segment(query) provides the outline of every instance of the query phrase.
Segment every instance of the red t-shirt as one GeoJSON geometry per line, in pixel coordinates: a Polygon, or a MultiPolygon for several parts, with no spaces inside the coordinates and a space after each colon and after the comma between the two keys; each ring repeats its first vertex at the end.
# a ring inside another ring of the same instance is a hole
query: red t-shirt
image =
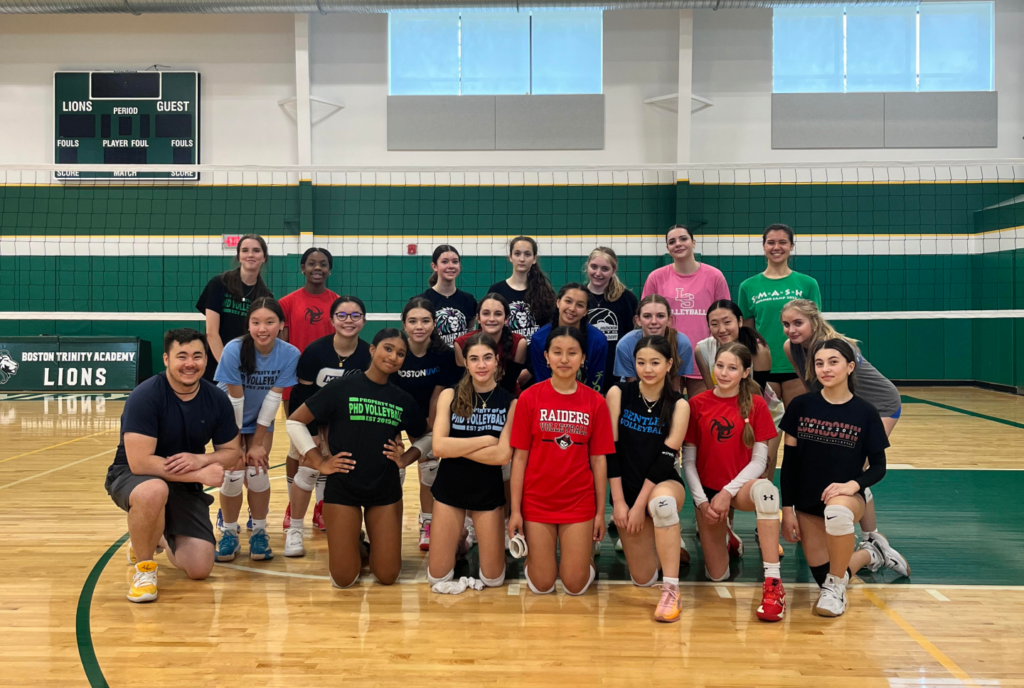
{"type": "MultiPolygon", "coordinates": [[[[697,446],[697,470],[702,486],[719,491],[736,477],[738,473],[750,463],[752,452],[741,440],[745,423],[740,413],[737,396],[726,398],[717,397],[712,389],[696,395],[690,402],[690,418],[684,442],[697,446]]],[[[778,435],[768,406],[760,394],[753,397],[749,420],[754,432],[755,442],[766,442],[778,435]]]]}
{"type": "MultiPolygon", "coordinates": [[[[465,345],[470,337],[482,331],[478,329],[456,338],[455,343],[465,355],[465,345]]],[[[523,336],[517,333],[512,333],[512,349],[511,356],[514,356],[520,341],[524,340],[523,336]]],[[[506,354],[503,350],[500,338],[496,342],[498,349],[499,358],[501,358],[506,354]]]]}
{"type": "MultiPolygon", "coordinates": [[[[289,343],[296,347],[301,354],[309,344],[322,337],[334,334],[335,330],[330,317],[330,307],[339,296],[329,289],[318,295],[311,294],[303,287],[281,298],[279,302],[283,310],[288,331],[289,343]]],[[[283,396],[286,400],[290,398],[290,388],[285,391],[283,396]]]]}
{"type": "Polygon", "coordinates": [[[583,522],[594,518],[596,508],[594,478],[590,465],[590,456],[611,454],[615,451],[609,412],[604,399],[597,391],[580,384],[572,395],[558,393],[548,380],[530,387],[520,396],[515,413],[511,437],[511,447],[529,451],[521,508],[524,521],[559,524],[583,522]]]}

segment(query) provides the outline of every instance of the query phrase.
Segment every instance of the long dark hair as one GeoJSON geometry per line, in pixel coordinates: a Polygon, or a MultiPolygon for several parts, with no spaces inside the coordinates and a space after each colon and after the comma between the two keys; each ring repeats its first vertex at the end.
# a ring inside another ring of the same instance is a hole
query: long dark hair
{"type": "MultiPolygon", "coordinates": [[[[510,305],[505,297],[495,292],[490,292],[483,297],[478,303],[477,308],[477,320],[479,325],[480,313],[484,303],[489,300],[493,300],[499,303],[503,308],[505,315],[505,323],[502,328],[499,339],[499,345],[502,352],[500,356],[502,368],[508,370],[508,364],[514,360],[515,356],[513,332],[507,323],[510,312],[510,305]]],[[[467,347],[464,352],[469,349],[467,347]]]]}
{"type": "Polygon", "coordinates": [[[650,348],[664,357],[669,363],[669,369],[664,381],[659,400],[662,404],[661,413],[659,419],[663,430],[666,434],[670,430],[676,402],[681,396],[672,389],[672,382],[678,372],[678,363],[677,350],[665,337],[658,335],[651,336],[643,336],[638,342],[633,351],[634,363],[637,354],[644,348],[650,348]]]}
{"type": "MultiPolygon", "coordinates": [[[[467,367],[462,377],[456,385],[451,409],[454,414],[467,420],[472,415],[475,408],[475,394],[472,375],[468,369],[468,358],[467,367]]],[[[483,345],[491,349],[497,360],[499,356],[498,347],[492,337],[485,333],[479,332],[470,336],[465,345],[465,352],[467,356],[473,346],[483,345]]],[[[494,375],[496,382],[500,380],[501,366],[500,361],[494,375]]]]}
{"type": "MultiPolygon", "coordinates": [[[[244,298],[244,287],[241,277],[241,264],[221,274],[220,278],[227,291],[240,301],[244,298]]],[[[240,263],[240,252],[244,242],[248,240],[254,240],[258,242],[265,257],[264,267],[269,264],[269,254],[266,242],[259,234],[246,234],[241,236],[236,247],[235,263],[240,263]]],[[[257,275],[257,281],[251,294],[252,302],[265,297],[272,298],[272,294],[262,278],[262,266],[257,275]]]]}
{"type": "Polygon", "coordinates": [[[837,351],[848,363],[853,362],[856,368],[850,374],[847,381],[850,392],[855,394],[857,357],[854,348],[846,339],[840,338],[832,338],[821,340],[814,344],[809,356],[810,365],[813,369],[815,354],[824,349],[829,349],[837,351]]]}
{"type": "MultiPolygon", "coordinates": [[[[459,258],[461,264],[461,256],[458,251],[453,245],[443,244],[436,247],[433,252],[431,257],[431,261],[435,266],[441,255],[447,252],[453,252],[459,258]]],[[[438,283],[438,270],[432,270],[432,273],[428,281],[428,285],[432,287],[438,283]]]]}
{"type": "Polygon", "coordinates": [[[401,312],[401,321],[404,327],[406,318],[410,311],[417,308],[427,310],[431,317],[434,323],[431,333],[428,350],[433,351],[442,351],[449,348],[440,337],[436,325],[436,307],[432,302],[422,296],[418,296],[410,299],[401,312]]]}
{"type": "Polygon", "coordinates": [[[253,375],[256,370],[256,352],[255,341],[248,329],[248,324],[255,312],[261,309],[271,310],[282,323],[285,319],[283,310],[278,302],[271,297],[262,297],[254,300],[247,313],[247,329],[242,338],[240,356],[239,370],[247,376],[253,375]]]}
{"type": "Polygon", "coordinates": [[[712,303],[708,308],[706,312],[706,320],[710,326],[710,315],[714,310],[723,309],[730,310],[736,319],[739,326],[738,331],[738,341],[746,347],[753,354],[755,355],[761,345],[767,347],[768,345],[765,339],[753,328],[743,325],[743,317],[741,309],[734,301],[727,299],[721,299],[712,303]]]}
{"type": "Polygon", "coordinates": [[[563,285],[556,295],[555,302],[555,310],[550,321],[553,330],[560,327],[559,322],[559,313],[557,304],[568,291],[575,290],[582,291],[586,297],[587,307],[587,312],[584,313],[578,324],[574,329],[578,329],[581,334],[581,345],[585,354],[587,350],[587,316],[589,312],[589,293],[583,285],[579,283],[573,282],[563,285]]]}
{"type": "Polygon", "coordinates": [[[550,320],[556,299],[554,291],[550,281],[540,266],[537,242],[533,238],[525,236],[518,236],[509,241],[509,255],[511,256],[515,245],[520,242],[525,242],[529,243],[535,257],[535,262],[531,267],[527,276],[527,284],[524,299],[530,309],[535,321],[539,324],[550,320]]]}
{"type": "Polygon", "coordinates": [[[382,341],[386,339],[399,338],[408,345],[408,338],[405,332],[397,328],[387,327],[388,328],[383,328],[376,333],[372,340],[371,345],[375,347],[382,341]]]}

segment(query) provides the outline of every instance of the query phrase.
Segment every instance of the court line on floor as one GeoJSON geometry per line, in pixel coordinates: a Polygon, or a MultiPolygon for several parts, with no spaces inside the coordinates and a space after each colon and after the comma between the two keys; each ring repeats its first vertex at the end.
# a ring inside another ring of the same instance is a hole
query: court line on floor
{"type": "Polygon", "coordinates": [[[84,462],[116,451],[116,449],[110,449],[88,457],[84,458],[43,472],[5,484],[0,485],[0,490],[8,488],[55,472],[84,462]]]}
{"type": "Polygon", "coordinates": [[[896,624],[935,660],[964,685],[977,686],[972,677],[946,655],[897,612],[888,606],[885,601],[869,590],[860,590],[871,602],[896,624]]]}
{"type": "Polygon", "coordinates": [[[918,403],[928,405],[953,412],[1010,426],[1019,429],[1024,429],[1024,423],[1022,423],[984,414],[945,404],[907,395],[902,395],[902,399],[908,403],[918,403]]]}
{"type": "Polygon", "coordinates": [[[70,444],[85,439],[111,433],[118,430],[111,429],[87,435],[46,447],[34,450],[13,456],[4,459],[0,459],[0,463],[4,463],[16,459],[70,444]]]}

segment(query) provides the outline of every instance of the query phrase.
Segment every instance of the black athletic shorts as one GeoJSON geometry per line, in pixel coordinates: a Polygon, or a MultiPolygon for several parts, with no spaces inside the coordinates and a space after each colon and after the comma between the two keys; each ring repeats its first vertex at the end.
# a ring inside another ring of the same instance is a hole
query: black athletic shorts
{"type": "Polygon", "coordinates": [[[396,475],[395,481],[384,481],[379,490],[371,491],[363,489],[343,477],[347,474],[335,473],[326,476],[324,492],[324,504],[334,504],[366,508],[390,505],[403,500],[402,484],[396,475]]]}
{"type": "MultiPolygon", "coordinates": [[[[666,481],[673,480],[685,486],[678,472],[670,462],[666,461],[657,464],[651,474],[645,478],[650,480],[656,485],[666,481]]],[[[639,490],[635,491],[627,488],[625,481],[623,481],[623,487],[624,499],[629,508],[633,507],[639,495],[639,490]]]]}
{"type": "MultiPolygon", "coordinates": [[[[824,513],[825,505],[822,501],[815,504],[794,506],[795,511],[809,515],[824,518],[824,513]]],[[[857,494],[866,500],[865,495],[863,490],[859,490],[857,494]]]]}
{"type": "Polygon", "coordinates": [[[502,467],[485,465],[465,458],[447,458],[440,461],[431,491],[433,498],[451,507],[473,511],[491,511],[498,508],[504,507],[506,503],[502,467]]]}
{"type": "Polygon", "coordinates": [[[781,384],[799,378],[795,372],[788,372],[786,373],[769,373],[765,378],[770,382],[781,384]]]}
{"type": "MultiPolygon", "coordinates": [[[[207,541],[215,545],[216,541],[210,517],[210,507],[214,501],[212,495],[204,493],[201,485],[194,483],[167,482],[168,496],[165,508],[164,536],[172,552],[176,549],[175,536],[184,536],[207,541]]],[[[113,464],[108,469],[105,482],[105,487],[113,502],[127,513],[130,509],[130,495],[135,488],[149,480],[162,480],[155,476],[140,476],[133,474],[129,466],[125,464],[113,464]]]]}

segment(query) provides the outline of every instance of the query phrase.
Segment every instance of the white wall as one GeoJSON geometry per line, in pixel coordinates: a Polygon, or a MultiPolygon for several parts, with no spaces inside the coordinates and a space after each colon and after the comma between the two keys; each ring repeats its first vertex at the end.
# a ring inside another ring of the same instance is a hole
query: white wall
{"type": "Polygon", "coordinates": [[[295,123],[276,102],[294,95],[294,35],[292,15],[154,15],[4,16],[0,23],[0,131],[0,163],[53,163],[53,71],[63,69],[144,69],[156,63],[178,69],[197,69],[202,75],[202,162],[213,164],[295,164],[297,155],[295,123]]]}
{"type": "MultiPolygon", "coordinates": [[[[317,164],[350,165],[487,165],[634,163],[674,162],[675,152],[675,113],[642,104],[644,99],[677,91],[678,12],[659,10],[655,11],[610,11],[604,13],[604,88],[606,108],[606,143],[604,151],[453,151],[447,152],[387,151],[386,139],[387,81],[387,16],[381,15],[337,14],[311,17],[311,95],[344,104],[345,108],[313,127],[313,161],[317,164]]],[[[325,106],[313,103],[314,119],[330,111],[325,106]]]]}
{"type": "Polygon", "coordinates": [[[692,162],[782,162],[813,161],[974,159],[1024,157],[1024,39],[1024,3],[1020,0],[995,0],[996,86],[999,100],[998,125],[999,148],[977,149],[794,150],[771,150],[772,37],[772,10],[699,10],[694,12],[693,93],[713,99],[715,105],[692,114],[692,162]]]}

